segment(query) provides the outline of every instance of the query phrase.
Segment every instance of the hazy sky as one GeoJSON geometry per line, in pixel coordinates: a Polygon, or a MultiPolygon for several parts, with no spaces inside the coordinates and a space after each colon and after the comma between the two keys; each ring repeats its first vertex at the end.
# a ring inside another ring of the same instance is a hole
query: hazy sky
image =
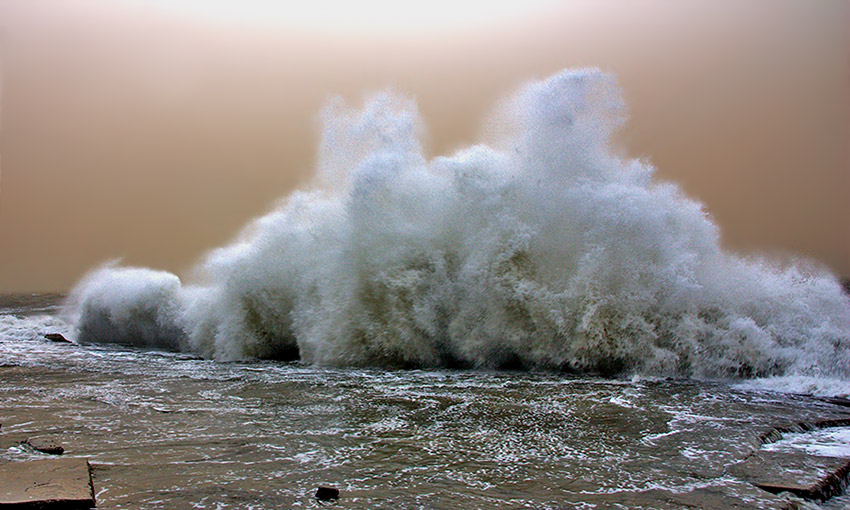
{"type": "Polygon", "coordinates": [[[771,254],[794,253],[817,259],[842,275],[850,275],[850,36],[850,10],[846,1],[709,1],[465,2],[461,0],[423,2],[411,12],[402,2],[346,1],[300,2],[317,8],[281,8],[279,2],[255,0],[0,0],[0,292],[66,290],[91,267],[111,259],[185,274],[208,250],[229,242],[249,219],[262,213],[312,174],[318,140],[317,114],[330,95],[338,94],[357,104],[368,93],[392,86],[416,97],[427,126],[429,155],[444,154],[476,140],[490,107],[521,84],[567,67],[596,66],[618,75],[631,114],[620,140],[624,153],[649,160],[658,168],[658,178],[677,181],[691,197],[701,200],[721,227],[724,243],[733,249],[771,254]]]}

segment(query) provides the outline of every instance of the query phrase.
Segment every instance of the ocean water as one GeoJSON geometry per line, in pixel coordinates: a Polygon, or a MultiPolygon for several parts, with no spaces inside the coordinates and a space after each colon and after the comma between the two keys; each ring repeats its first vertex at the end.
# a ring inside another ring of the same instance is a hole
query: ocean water
{"type": "MultiPolygon", "coordinates": [[[[359,110],[334,99],[326,108],[315,180],[248,225],[232,244],[213,250],[186,276],[110,262],[85,275],[60,307],[57,297],[4,297],[0,324],[4,458],[33,457],[13,440],[26,435],[59,434],[68,439],[73,454],[92,458],[99,500],[108,508],[278,508],[320,505],[311,496],[317,485],[336,485],[345,495],[336,505],[347,508],[786,508],[792,499],[764,492],[727,470],[785,429],[800,433],[815,425],[849,419],[845,399],[850,393],[850,299],[832,274],[812,260],[782,263],[727,251],[709,214],[675,185],[657,179],[650,161],[623,156],[610,140],[627,115],[615,78],[596,69],[568,70],[524,86],[495,108],[484,142],[430,159],[421,145],[423,124],[411,99],[391,93],[375,94],[359,110]],[[40,337],[44,332],[61,332],[75,344],[52,344],[40,337]]],[[[845,453],[847,432],[832,426],[817,436],[787,437],[777,448],[845,453]]],[[[841,496],[824,504],[838,509],[849,502],[841,496]]]]}
{"type": "Polygon", "coordinates": [[[19,444],[28,437],[56,438],[70,455],[90,458],[98,508],[154,509],[211,508],[419,508],[423,509],[560,508],[726,509],[731,508],[846,508],[850,501],[845,495],[820,503],[765,492],[727,472],[729,467],[759,448],[816,448],[818,454],[845,455],[850,447],[847,427],[786,434],[780,441],[762,446],[762,439],[772,431],[830,420],[850,420],[850,408],[819,397],[748,388],[736,382],[649,378],[599,378],[548,371],[434,369],[430,370],[335,368],[272,361],[220,362],[180,353],[123,346],[58,344],[39,337],[46,332],[70,333],[74,326],[61,317],[56,295],[41,299],[0,298],[0,462],[46,457],[19,444]],[[341,500],[323,504],[313,497],[317,486],[339,487],[341,500]]]}

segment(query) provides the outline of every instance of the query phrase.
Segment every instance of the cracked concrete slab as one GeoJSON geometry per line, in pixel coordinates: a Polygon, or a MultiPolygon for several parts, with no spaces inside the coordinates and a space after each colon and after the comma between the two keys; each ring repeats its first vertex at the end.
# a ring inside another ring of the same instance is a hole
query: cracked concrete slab
{"type": "Polygon", "coordinates": [[[59,508],[73,510],[90,509],[96,507],[88,460],[81,458],[63,458],[20,462],[9,462],[0,464],[0,508],[51,510],[59,508]]]}
{"type": "Polygon", "coordinates": [[[844,458],[819,456],[802,453],[759,451],[740,462],[729,467],[729,473],[753,484],[762,489],[772,493],[789,492],[806,499],[823,501],[841,492],[842,484],[850,471],[850,459],[844,458]]]}

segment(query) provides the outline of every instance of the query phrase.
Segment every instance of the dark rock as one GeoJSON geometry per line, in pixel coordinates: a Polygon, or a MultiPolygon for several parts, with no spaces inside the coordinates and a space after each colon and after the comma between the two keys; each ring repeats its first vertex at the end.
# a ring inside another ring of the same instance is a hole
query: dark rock
{"type": "MultiPolygon", "coordinates": [[[[844,397],[825,397],[820,399],[828,403],[843,407],[850,407],[850,398],[844,397]]],[[[847,426],[845,425],[831,425],[834,426],[847,426]]],[[[847,425],[850,425],[850,420],[846,420],[848,421],[847,425]]]]}
{"type": "Polygon", "coordinates": [[[850,278],[840,278],[839,281],[845,293],[850,294],[850,278]]]}
{"type": "Polygon", "coordinates": [[[334,488],[326,487],[318,487],[316,494],[316,498],[323,501],[330,501],[339,499],[339,490],[334,488]]]}
{"type": "Polygon", "coordinates": [[[57,333],[49,333],[42,336],[47,339],[53,342],[64,343],[73,343],[61,334],[57,333]]]}
{"type": "Polygon", "coordinates": [[[729,467],[728,472],[733,475],[751,483],[762,489],[775,494],[782,492],[790,492],[805,499],[823,501],[842,492],[842,485],[850,470],[850,459],[810,455],[800,452],[787,452],[759,451],[740,462],[729,467]]]}
{"type": "Polygon", "coordinates": [[[64,448],[56,442],[48,439],[29,438],[21,444],[25,444],[40,452],[55,455],[60,455],[64,453],[64,448]]]}
{"type": "Polygon", "coordinates": [[[0,508],[52,510],[87,510],[96,506],[89,465],[87,459],[75,458],[45,460],[21,462],[8,462],[0,464],[0,508]]]}

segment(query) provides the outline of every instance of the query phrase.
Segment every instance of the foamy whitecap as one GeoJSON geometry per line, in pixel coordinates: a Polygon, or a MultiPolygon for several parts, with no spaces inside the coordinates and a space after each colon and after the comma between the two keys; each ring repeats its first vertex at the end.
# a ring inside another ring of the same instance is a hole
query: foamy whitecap
{"type": "Polygon", "coordinates": [[[186,286],[167,273],[107,266],[88,276],[72,293],[79,339],[187,349],[215,359],[270,358],[329,365],[531,367],[612,374],[674,375],[711,378],[798,375],[850,378],[850,301],[830,274],[808,266],[779,267],[729,254],[720,248],[718,231],[700,204],[685,197],[676,185],[653,180],[653,167],[644,161],[623,159],[610,150],[609,138],[624,118],[622,97],[611,76],[591,69],[565,72],[524,87],[509,103],[498,132],[510,133],[497,143],[470,147],[450,156],[426,160],[418,142],[420,121],[412,101],[382,93],[357,112],[336,101],[327,109],[315,188],[294,193],[275,210],[253,222],[234,245],[213,251],[199,270],[198,283],[186,286]]]}
{"type": "Polygon", "coordinates": [[[105,342],[156,348],[179,349],[186,345],[185,333],[178,323],[182,306],[180,283],[179,278],[167,272],[136,268],[118,267],[114,261],[94,271],[85,277],[70,294],[66,308],[74,318],[77,341],[81,343],[105,342]]]}

